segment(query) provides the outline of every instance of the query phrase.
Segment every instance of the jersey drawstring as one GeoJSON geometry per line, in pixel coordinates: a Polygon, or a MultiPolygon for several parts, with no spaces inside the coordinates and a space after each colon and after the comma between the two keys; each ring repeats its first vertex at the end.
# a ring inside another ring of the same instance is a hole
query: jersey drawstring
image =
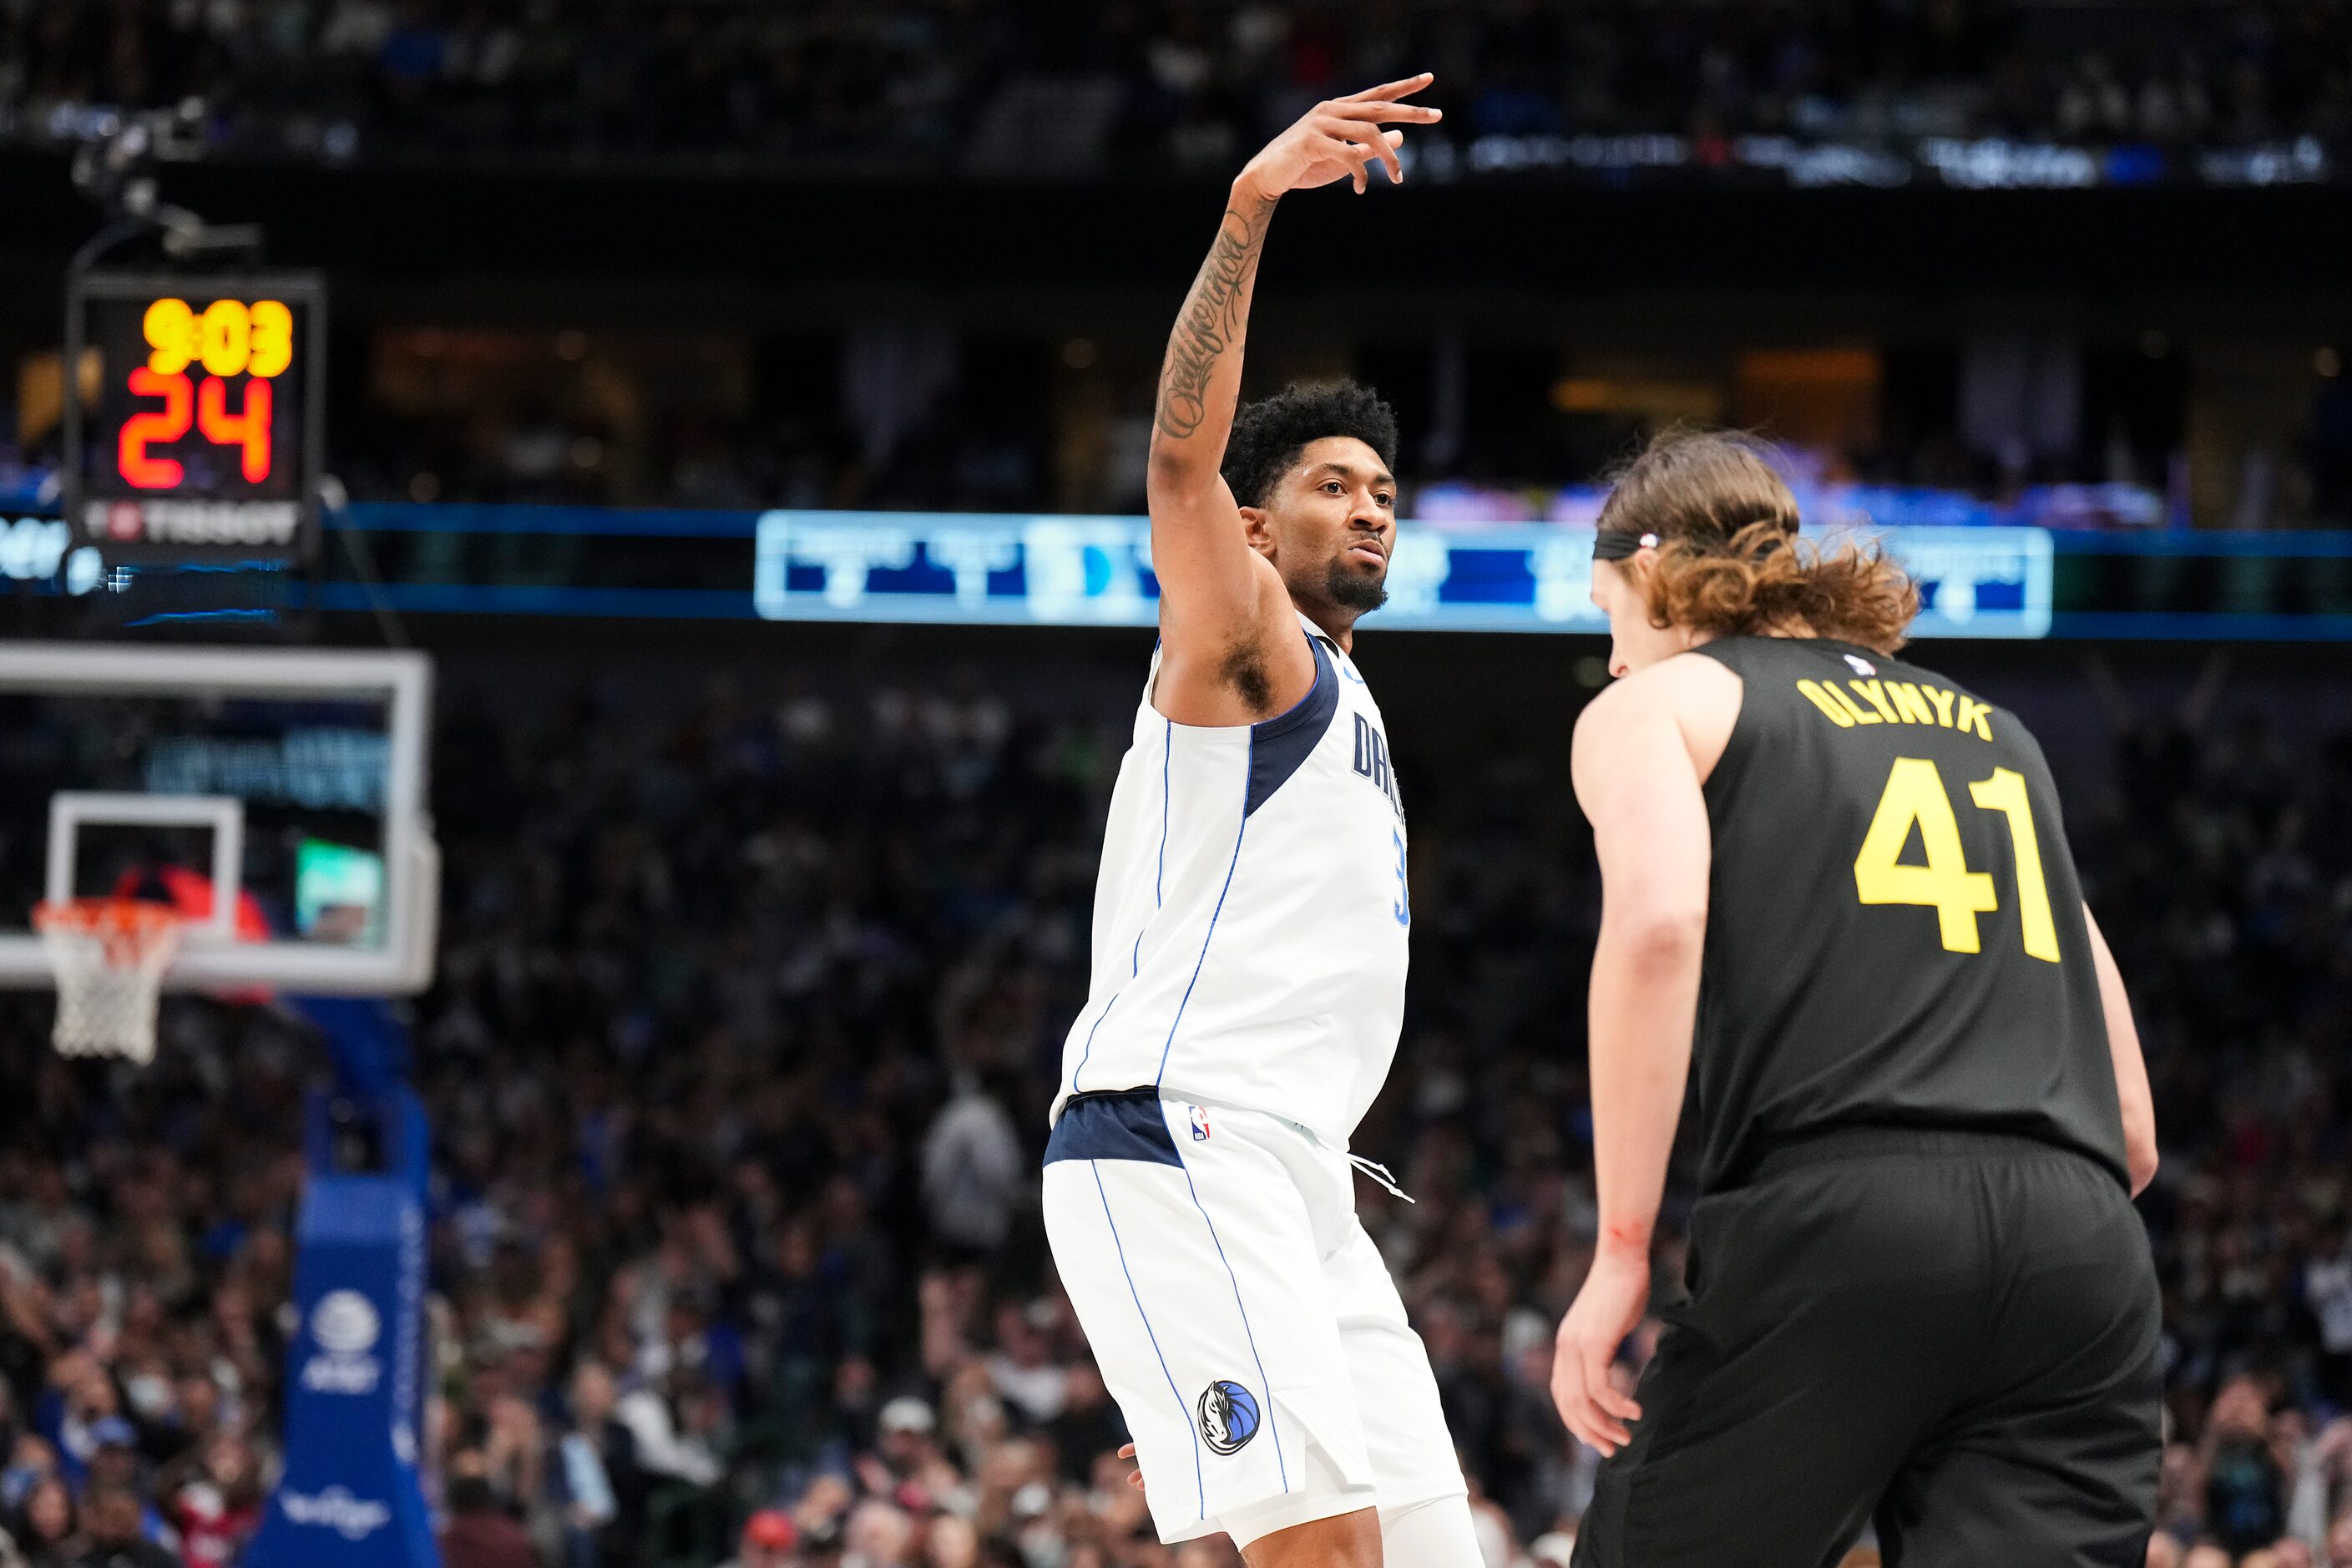
{"type": "MultiPolygon", "coordinates": [[[[1256,1112],[1269,1117],[1318,1148],[1339,1155],[1351,1166],[1389,1194],[1409,1204],[1418,1204],[1398,1183],[1392,1173],[1383,1164],[1338,1147],[1307,1125],[1273,1112],[1256,1112]]],[[[1244,1110],[1250,1108],[1213,1100],[1202,1100],[1171,1091],[1162,1098],[1229,1110],[1244,1110]]]]}
{"type": "Polygon", "coordinates": [[[1379,1163],[1350,1152],[1343,1152],[1342,1157],[1354,1168],[1391,1194],[1409,1204],[1415,1204],[1416,1200],[1403,1191],[1386,1166],[1379,1163]]]}

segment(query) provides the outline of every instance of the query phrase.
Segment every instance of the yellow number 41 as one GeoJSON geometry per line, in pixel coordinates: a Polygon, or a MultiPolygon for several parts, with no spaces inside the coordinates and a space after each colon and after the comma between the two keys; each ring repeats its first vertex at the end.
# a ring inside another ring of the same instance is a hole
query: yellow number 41
{"type": "MultiPolygon", "coordinates": [[[[1977,916],[1999,908],[1992,876],[1968,868],[1951,798],[1932,759],[1897,757],[1853,866],[1858,900],[1865,905],[1900,904],[1933,907],[1937,911],[1941,945],[1948,951],[1972,954],[1980,952],[1977,916]],[[1916,824],[1926,863],[1907,865],[1899,858],[1916,824]]],[[[2061,960],[2056,932],[2024,778],[2012,769],[2001,768],[1969,787],[1976,806],[2008,817],[2014,857],[2023,948],[2030,956],[2055,963],[2061,960]]]]}

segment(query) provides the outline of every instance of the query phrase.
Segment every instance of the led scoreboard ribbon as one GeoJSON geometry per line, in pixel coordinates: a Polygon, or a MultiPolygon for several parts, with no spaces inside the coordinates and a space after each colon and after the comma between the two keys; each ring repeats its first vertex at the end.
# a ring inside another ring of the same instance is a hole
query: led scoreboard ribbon
{"type": "Polygon", "coordinates": [[[315,531],[324,296],[312,275],[152,276],[93,273],[74,278],[68,291],[70,363],[96,362],[97,396],[67,399],[67,516],[82,540],[117,559],[268,563],[306,557],[315,531]]]}
{"type": "MultiPolygon", "coordinates": [[[[759,616],[776,620],[1150,626],[1157,622],[1159,584],[1151,568],[1149,523],[1143,518],[770,510],[757,521],[752,603],[759,616]]],[[[1388,574],[1389,604],[1365,623],[1381,629],[1596,633],[1607,624],[1591,598],[1593,528],[1567,522],[1487,524],[1406,522],[1401,527],[1388,574]]],[[[2039,638],[2052,626],[2053,536],[2039,527],[1915,527],[1885,530],[1884,545],[1910,572],[1923,596],[1918,636],[2039,638]]]]}

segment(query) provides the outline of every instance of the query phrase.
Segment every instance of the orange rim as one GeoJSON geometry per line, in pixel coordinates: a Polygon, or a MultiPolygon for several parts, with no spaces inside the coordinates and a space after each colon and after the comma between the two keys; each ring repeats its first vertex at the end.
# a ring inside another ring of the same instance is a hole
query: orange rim
{"type": "Polygon", "coordinates": [[[106,963],[112,967],[133,967],[160,943],[176,937],[183,919],[173,906],[152,900],[125,898],[103,897],[77,899],[61,903],[45,902],[35,907],[32,922],[39,932],[95,937],[103,944],[106,963]]]}

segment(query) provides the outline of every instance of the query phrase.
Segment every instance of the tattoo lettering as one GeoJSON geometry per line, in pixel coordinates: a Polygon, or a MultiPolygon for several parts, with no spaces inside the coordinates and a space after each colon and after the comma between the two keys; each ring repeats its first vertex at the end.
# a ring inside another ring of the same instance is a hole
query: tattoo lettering
{"type": "Polygon", "coordinates": [[[1161,435],[1181,440],[1196,433],[1204,416],[1209,385],[1220,360],[1237,340],[1245,322],[1244,296],[1255,267],[1274,201],[1259,199],[1249,213],[1227,208],[1215,243],[1197,276],[1171,336],[1164,366],[1156,421],[1161,435]]]}

